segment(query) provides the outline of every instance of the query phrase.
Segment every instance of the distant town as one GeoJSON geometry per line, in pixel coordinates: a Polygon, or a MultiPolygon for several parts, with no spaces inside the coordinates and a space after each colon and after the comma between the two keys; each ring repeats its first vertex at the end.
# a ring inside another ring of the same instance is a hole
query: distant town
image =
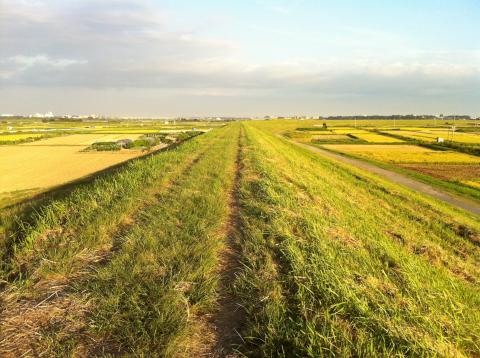
{"type": "Polygon", "coordinates": [[[436,115],[428,114],[385,115],[369,115],[365,114],[353,115],[324,116],[320,115],[315,116],[297,115],[277,115],[255,116],[202,116],[180,117],[155,116],[151,117],[147,116],[114,116],[95,114],[97,113],[80,115],[74,114],[64,114],[58,115],[50,111],[45,113],[37,113],[25,115],[23,114],[10,114],[6,113],[0,114],[0,118],[19,119],[41,119],[45,121],[62,120],[87,121],[92,120],[151,120],[192,121],[223,121],[246,120],[260,120],[283,119],[306,120],[338,120],[342,119],[347,120],[384,120],[388,119],[397,120],[420,120],[424,119],[463,120],[480,120],[480,116],[474,117],[467,115],[460,115],[452,114],[446,115],[440,114],[436,115]]]}

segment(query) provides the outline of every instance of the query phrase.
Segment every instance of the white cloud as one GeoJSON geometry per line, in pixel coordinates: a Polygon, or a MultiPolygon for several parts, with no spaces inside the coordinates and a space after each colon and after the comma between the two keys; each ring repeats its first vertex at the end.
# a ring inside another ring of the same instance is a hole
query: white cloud
{"type": "MultiPolygon", "coordinates": [[[[261,65],[242,60],[241,45],[223,38],[206,37],[194,31],[170,30],[168,16],[151,1],[115,0],[81,1],[22,1],[4,0],[0,20],[3,32],[0,36],[0,49],[9,56],[0,62],[0,80],[10,86],[49,88],[71,87],[85,89],[157,89],[160,94],[168,93],[173,96],[233,97],[318,96],[335,96],[344,97],[362,95],[391,95],[434,96],[440,94],[478,93],[480,86],[480,51],[460,53],[434,53],[408,52],[401,58],[348,57],[323,59],[316,58],[279,61],[261,65]]],[[[346,33],[353,32],[366,46],[373,42],[402,42],[388,34],[345,28],[346,33]]],[[[277,6],[278,13],[288,11],[288,7],[277,6]]]]}

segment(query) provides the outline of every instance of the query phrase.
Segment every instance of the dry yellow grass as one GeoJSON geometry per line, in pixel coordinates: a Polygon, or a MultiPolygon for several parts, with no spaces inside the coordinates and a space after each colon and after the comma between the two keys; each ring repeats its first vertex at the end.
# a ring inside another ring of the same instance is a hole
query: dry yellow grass
{"type": "Polygon", "coordinates": [[[138,138],[142,134],[75,134],[71,135],[40,140],[32,143],[22,144],[22,146],[83,146],[85,147],[94,143],[95,142],[102,142],[115,141],[120,139],[124,139],[128,138],[133,140],[138,138]]]}
{"type": "Polygon", "coordinates": [[[134,151],[108,152],[94,152],[84,153],[80,152],[81,148],[74,146],[38,146],[34,149],[28,146],[18,145],[0,147],[0,193],[39,188],[46,188],[62,184],[85,176],[108,167],[125,161],[131,158],[139,156],[141,152],[134,151]]]}
{"type": "Polygon", "coordinates": [[[465,184],[468,185],[477,189],[480,189],[480,179],[477,181],[472,180],[466,181],[461,181],[465,184]]]}
{"type": "Polygon", "coordinates": [[[325,145],[322,147],[340,152],[375,160],[392,163],[435,163],[480,164],[480,157],[470,155],[451,151],[436,151],[429,149],[411,145],[325,145]]]}

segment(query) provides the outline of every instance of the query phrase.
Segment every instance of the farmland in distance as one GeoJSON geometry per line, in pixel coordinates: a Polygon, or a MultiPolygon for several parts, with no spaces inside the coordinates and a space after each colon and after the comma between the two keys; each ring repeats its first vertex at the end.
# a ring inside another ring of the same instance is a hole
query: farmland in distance
{"type": "MultiPolygon", "coordinates": [[[[31,120],[22,120],[4,128],[0,136],[0,171],[4,174],[0,178],[0,207],[11,204],[19,200],[27,198],[32,195],[84,178],[97,172],[141,156],[162,148],[176,141],[179,134],[191,131],[197,124],[182,123],[181,125],[167,124],[163,122],[121,122],[117,121],[107,122],[89,122],[85,123],[56,121],[44,123],[31,120]],[[147,148],[140,145],[129,150],[85,150],[94,143],[114,143],[119,140],[128,140],[137,141],[146,136],[155,136],[161,133],[170,138],[166,144],[158,143],[147,148]]],[[[208,131],[213,125],[202,123],[198,132],[208,131]]]]}

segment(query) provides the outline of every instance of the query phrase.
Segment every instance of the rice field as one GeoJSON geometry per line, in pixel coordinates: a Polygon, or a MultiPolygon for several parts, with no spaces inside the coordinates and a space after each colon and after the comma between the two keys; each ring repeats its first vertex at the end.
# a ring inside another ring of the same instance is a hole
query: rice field
{"type": "Polygon", "coordinates": [[[85,147],[92,144],[96,142],[106,142],[115,141],[121,139],[130,139],[134,140],[140,137],[143,134],[74,134],[70,135],[46,139],[38,141],[31,143],[23,144],[23,146],[78,146],[85,147]]]}
{"type": "Polygon", "coordinates": [[[353,132],[352,134],[357,138],[358,138],[367,142],[376,143],[399,143],[403,142],[403,140],[374,133],[369,132],[361,133],[357,133],[353,132]]]}
{"type": "Polygon", "coordinates": [[[30,138],[34,138],[43,136],[43,134],[39,133],[19,133],[17,134],[0,134],[0,142],[5,142],[16,141],[25,139],[30,138]]]}
{"type": "Polygon", "coordinates": [[[480,135],[467,133],[447,131],[445,130],[423,130],[415,131],[399,130],[397,131],[385,131],[385,133],[401,136],[408,138],[416,139],[424,141],[435,142],[438,137],[451,141],[466,144],[473,144],[480,145],[480,135]]]}
{"type": "Polygon", "coordinates": [[[444,163],[469,164],[480,164],[480,157],[452,151],[438,151],[426,148],[410,145],[347,145],[340,144],[336,145],[323,145],[324,148],[336,151],[343,153],[350,154],[368,159],[372,159],[389,163],[436,163],[440,164],[444,163]]]}
{"type": "Polygon", "coordinates": [[[353,128],[332,128],[332,131],[337,134],[368,134],[369,132],[365,130],[353,128]]]}
{"type": "Polygon", "coordinates": [[[42,139],[42,138],[51,136],[51,134],[41,133],[14,133],[10,134],[0,134],[0,145],[5,145],[18,144],[26,142],[33,142],[42,139]]]}
{"type": "Polygon", "coordinates": [[[0,193],[31,189],[43,189],[63,184],[83,177],[109,167],[142,155],[142,152],[129,152],[125,151],[112,153],[98,152],[85,153],[80,151],[83,146],[70,145],[54,146],[35,146],[34,150],[29,146],[18,145],[0,147],[0,174],[0,193]]]}

